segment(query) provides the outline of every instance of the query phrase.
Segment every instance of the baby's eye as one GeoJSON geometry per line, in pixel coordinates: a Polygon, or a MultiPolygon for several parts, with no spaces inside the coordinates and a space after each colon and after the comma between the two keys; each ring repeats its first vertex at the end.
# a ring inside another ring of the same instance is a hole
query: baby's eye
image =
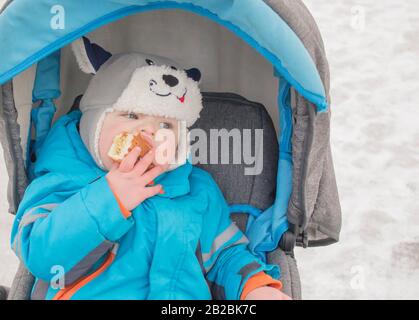
{"type": "Polygon", "coordinates": [[[172,124],[167,122],[161,122],[160,124],[160,128],[165,129],[170,129],[172,128],[172,124]]]}
{"type": "Polygon", "coordinates": [[[135,113],[130,112],[130,113],[125,114],[124,116],[129,119],[139,120],[138,119],[138,115],[135,113]]]}

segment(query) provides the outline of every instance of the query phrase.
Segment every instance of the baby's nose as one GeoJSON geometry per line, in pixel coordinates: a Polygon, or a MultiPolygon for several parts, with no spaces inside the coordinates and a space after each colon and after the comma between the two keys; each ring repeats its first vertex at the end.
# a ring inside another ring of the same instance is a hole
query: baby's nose
{"type": "Polygon", "coordinates": [[[155,130],[154,126],[150,125],[146,125],[148,126],[144,126],[141,128],[140,129],[141,134],[143,134],[153,138],[155,134],[155,130]]]}

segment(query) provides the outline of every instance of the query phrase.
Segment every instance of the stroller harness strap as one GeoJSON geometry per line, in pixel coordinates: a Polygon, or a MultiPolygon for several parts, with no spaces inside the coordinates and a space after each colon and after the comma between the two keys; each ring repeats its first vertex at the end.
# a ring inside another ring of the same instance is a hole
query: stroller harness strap
{"type": "Polygon", "coordinates": [[[250,241],[249,247],[252,252],[266,262],[266,254],[276,249],[283,235],[288,229],[287,212],[288,204],[292,190],[292,174],[293,170],[291,141],[292,135],[292,113],[290,101],[290,84],[275,71],[275,76],[280,77],[279,86],[278,104],[280,119],[280,129],[279,138],[280,144],[279,151],[277,175],[277,181],[275,201],[270,207],[263,211],[250,205],[230,205],[230,212],[241,212],[249,214],[246,230],[246,235],[250,241]]]}
{"type": "Polygon", "coordinates": [[[53,99],[57,99],[61,95],[60,86],[60,50],[59,50],[42,60],[38,62],[37,66],[32,98],[33,103],[39,103],[39,105],[31,110],[30,123],[28,134],[26,156],[26,165],[29,181],[31,181],[35,178],[34,173],[34,165],[40,149],[51,127],[51,125],[56,109],[53,99]]]}

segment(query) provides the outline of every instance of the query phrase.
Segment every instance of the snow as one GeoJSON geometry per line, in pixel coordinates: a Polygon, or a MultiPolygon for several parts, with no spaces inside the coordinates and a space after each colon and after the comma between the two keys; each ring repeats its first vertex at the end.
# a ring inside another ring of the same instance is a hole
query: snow
{"type": "Polygon", "coordinates": [[[296,255],[302,280],[303,297],[307,299],[384,299],[419,298],[419,114],[417,89],[419,84],[419,1],[383,1],[361,0],[330,1],[324,0],[305,0],[307,5],[318,23],[324,39],[331,70],[332,121],[331,138],[335,166],[343,215],[343,225],[340,243],[324,248],[297,250],[296,255]]]}
{"type": "MultiPolygon", "coordinates": [[[[419,298],[419,99],[416,91],[419,87],[419,1],[374,0],[342,0],[338,1],[318,0],[304,0],[319,24],[325,43],[331,69],[332,122],[331,137],[335,167],[343,214],[343,225],[340,243],[324,248],[297,249],[296,254],[302,282],[303,299],[389,299],[419,298]]],[[[4,162],[0,162],[0,284],[10,285],[19,262],[9,248],[9,236],[13,217],[7,213],[6,193],[7,181],[4,162]]]]}

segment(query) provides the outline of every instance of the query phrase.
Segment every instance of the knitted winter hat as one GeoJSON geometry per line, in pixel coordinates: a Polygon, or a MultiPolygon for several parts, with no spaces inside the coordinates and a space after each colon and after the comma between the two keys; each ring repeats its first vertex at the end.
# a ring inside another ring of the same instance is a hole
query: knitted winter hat
{"type": "Polygon", "coordinates": [[[185,163],[189,153],[189,143],[187,138],[188,128],[195,123],[202,108],[202,97],[198,86],[201,76],[200,71],[195,68],[184,70],[180,68],[178,64],[167,58],[134,52],[124,54],[112,55],[97,45],[90,42],[87,38],[83,37],[73,42],[72,47],[80,67],[83,72],[94,74],[83,97],[80,102],[80,108],[82,115],[80,122],[80,136],[99,167],[105,169],[99,151],[99,138],[105,117],[108,112],[119,111],[129,111],[154,116],[162,116],[174,118],[180,120],[178,149],[175,163],[170,165],[169,171],[185,163]]]}

